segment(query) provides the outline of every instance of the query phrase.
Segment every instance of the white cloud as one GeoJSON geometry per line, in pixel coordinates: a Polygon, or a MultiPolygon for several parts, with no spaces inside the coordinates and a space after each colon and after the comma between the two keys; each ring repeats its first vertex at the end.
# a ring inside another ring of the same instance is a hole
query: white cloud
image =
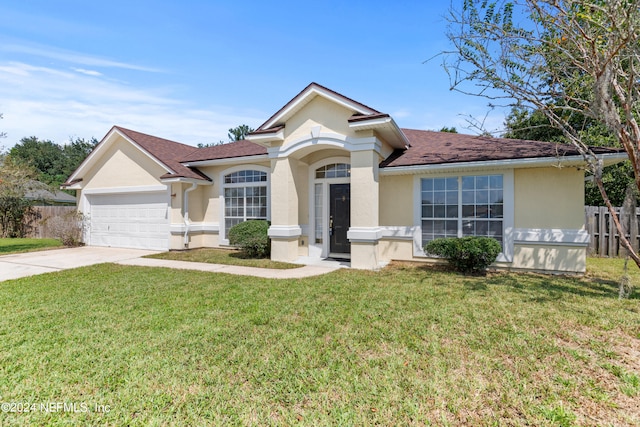
{"type": "Polygon", "coordinates": [[[80,68],[73,68],[71,69],[79,73],[91,76],[102,76],[103,74],[97,71],[93,70],[88,70],[80,68]]]}
{"type": "Polygon", "coordinates": [[[53,59],[76,64],[95,67],[116,68],[156,73],[161,71],[159,69],[121,62],[99,57],[49,46],[44,46],[35,44],[4,42],[0,44],[0,51],[12,54],[24,54],[44,58],[53,59]]]}
{"type": "Polygon", "coordinates": [[[93,137],[100,139],[114,124],[173,140],[194,145],[200,142],[216,142],[227,137],[227,130],[242,123],[255,127],[268,115],[251,111],[237,111],[217,106],[195,106],[171,97],[171,91],[161,87],[149,88],[135,87],[124,82],[109,80],[106,76],[74,70],[62,70],[16,62],[0,62],[0,111],[5,117],[0,123],[0,130],[8,134],[0,143],[8,148],[25,136],[36,136],[42,139],[49,139],[57,143],[65,143],[72,137],[88,138],[93,137]]]}

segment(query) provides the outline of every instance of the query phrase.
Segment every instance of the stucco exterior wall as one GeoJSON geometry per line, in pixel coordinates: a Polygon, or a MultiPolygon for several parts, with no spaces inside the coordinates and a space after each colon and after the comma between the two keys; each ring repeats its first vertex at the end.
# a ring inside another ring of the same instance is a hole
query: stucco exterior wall
{"type": "Polygon", "coordinates": [[[295,176],[295,186],[298,197],[298,217],[299,225],[304,226],[309,226],[309,165],[299,160],[296,165],[295,176]]]}
{"type": "Polygon", "coordinates": [[[426,261],[426,258],[415,258],[413,251],[413,241],[404,239],[388,239],[383,239],[379,240],[378,249],[381,262],[388,262],[394,260],[417,261],[426,261]]]}
{"type": "Polygon", "coordinates": [[[182,210],[183,196],[183,184],[179,183],[171,183],[171,189],[170,219],[170,224],[181,223],[183,222],[182,210]]]}
{"type": "Polygon", "coordinates": [[[514,227],[519,228],[562,229],[580,229],[584,227],[584,172],[571,167],[563,168],[542,168],[516,169],[514,173],[515,197],[515,210],[514,227]]]}
{"type": "Polygon", "coordinates": [[[119,137],[98,160],[85,177],[83,177],[83,189],[124,187],[154,185],[162,184],[158,178],[167,171],[138,149],[123,139],[119,137]]]}
{"type": "Polygon", "coordinates": [[[301,158],[301,161],[305,162],[307,165],[311,165],[327,158],[334,157],[349,157],[350,155],[349,151],[338,149],[320,149],[309,154],[301,158]]]}
{"type": "Polygon", "coordinates": [[[359,151],[351,153],[351,227],[377,227],[379,224],[379,196],[378,165],[379,159],[377,154],[372,151],[359,151]]]}
{"type": "Polygon", "coordinates": [[[354,112],[333,102],[321,96],[317,96],[307,104],[287,121],[285,129],[285,141],[283,146],[287,146],[290,142],[300,138],[305,138],[310,136],[310,129],[316,126],[322,126],[322,133],[328,132],[355,137],[357,133],[348,126],[348,120],[354,112]]]}
{"type": "Polygon", "coordinates": [[[555,272],[582,273],[586,271],[586,248],[582,247],[563,246],[553,245],[530,245],[516,244],[514,250],[514,256],[513,261],[510,267],[514,269],[534,270],[544,272],[555,272]]]}
{"type": "Polygon", "coordinates": [[[413,176],[408,175],[394,176],[386,176],[382,175],[379,180],[380,196],[380,200],[379,213],[381,226],[411,226],[414,224],[413,211],[414,202],[413,197],[413,176]]]}

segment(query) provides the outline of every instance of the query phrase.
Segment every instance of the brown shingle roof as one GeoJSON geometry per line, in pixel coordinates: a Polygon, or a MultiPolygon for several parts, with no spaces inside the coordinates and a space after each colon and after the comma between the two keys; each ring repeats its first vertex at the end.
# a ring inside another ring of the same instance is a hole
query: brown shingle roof
{"type": "MultiPolygon", "coordinates": [[[[391,167],[470,162],[565,156],[575,156],[580,154],[572,145],[535,141],[499,138],[451,133],[406,129],[401,129],[409,141],[411,146],[405,150],[397,150],[381,163],[379,167],[391,167]]],[[[616,149],[598,147],[593,149],[597,154],[621,152],[616,149]]]]}
{"type": "Polygon", "coordinates": [[[233,158],[267,154],[266,148],[247,140],[243,140],[234,142],[205,148],[197,149],[179,160],[184,163],[199,161],[224,159],[229,158],[233,158]]]}
{"type": "Polygon", "coordinates": [[[211,179],[195,168],[190,168],[185,166],[180,163],[180,159],[197,150],[195,147],[142,133],[116,126],[116,129],[133,141],[162,163],[168,167],[173,173],[168,173],[161,176],[160,179],[173,178],[186,178],[210,180],[211,179]]]}

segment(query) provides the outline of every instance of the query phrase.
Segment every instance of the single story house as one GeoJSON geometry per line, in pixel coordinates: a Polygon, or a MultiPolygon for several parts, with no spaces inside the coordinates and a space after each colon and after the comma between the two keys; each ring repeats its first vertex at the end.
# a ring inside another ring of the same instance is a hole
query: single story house
{"type": "MultiPolygon", "coordinates": [[[[268,219],[273,260],[292,261],[300,257],[349,259],[352,268],[375,269],[392,260],[427,261],[423,246],[434,238],[449,236],[489,236],[498,240],[503,248],[496,265],[503,268],[557,272],[585,272],[587,236],[584,225],[584,161],[574,147],[552,143],[505,139],[399,128],[391,116],[313,82],[243,140],[202,149],[114,126],[66,182],[64,188],[77,190],[78,209],[90,218],[85,243],[89,245],[155,249],[160,250],[227,246],[229,228],[248,219],[268,219]]],[[[617,150],[602,148],[597,151],[608,165],[624,160],[627,155],[617,150]]]]}

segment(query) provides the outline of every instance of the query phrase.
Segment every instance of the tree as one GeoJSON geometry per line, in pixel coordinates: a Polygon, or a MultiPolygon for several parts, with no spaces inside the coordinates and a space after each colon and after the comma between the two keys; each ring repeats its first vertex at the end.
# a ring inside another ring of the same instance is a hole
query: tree
{"type": "Polygon", "coordinates": [[[449,18],[450,26],[448,37],[454,47],[453,52],[445,52],[445,68],[449,74],[452,88],[461,92],[488,98],[491,102],[519,108],[529,108],[540,111],[583,156],[620,235],[620,242],[640,268],[640,258],[624,235],[620,221],[610,201],[603,183],[603,163],[588,146],[581,126],[575,125],[580,116],[608,129],[628,155],[634,174],[635,187],[640,189],[640,126],[638,122],[640,101],[640,14],[637,2],[630,0],[518,0],[512,1],[462,0],[461,10],[451,9],[449,18]]]}
{"type": "Polygon", "coordinates": [[[450,127],[444,126],[438,131],[441,132],[454,133],[458,133],[456,127],[450,127]]]}
{"type": "Polygon", "coordinates": [[[22,138],[19,143],[10,149],[9,155],[14,159],[33,166],[38,172],[37,179],[48,184],[56,182],[61,183],[65,181],[64,170],[64,155],[61,147],[49,140],[40,140],[34,136],[22,138]]]}
{"type": "Polygon", "coordinates": [[[254,131],[254,129],[245,124],[242,124],[234,128],[229,129],[228,137],[230,142],[237,141],[245,139],[246,135],[254,131]]]}
{"type": "MultiPolygon", "coordinates": [[[[6,133],[4,132],[0,132],[0,138],[2,138],[6,137],[6,133]]],[[[3,115],[4,114],[0,113],[0,119],[3,119],[3,115]]]]}
{"type": "MultiPolygon", "coordinates": [[[[233,142],[243,140],[245,139],[246,135],[254,131],[254,129],[245,124],[243,124],[236,127],[229,129],[228,138],[228,142],[233,142]]],[[[216,143],[198,143],[197,146],[199,148],[204,148],[216,146],[221,145],[227,143],[227,142],[221,140],[216,143]]]]}
{"type": "Polygon", "coordinates": [[[68,178],[77,168],[91,152],[99,142],[97,139],[93,138],[86,140],[82,138],[77,138],[74,140],[70,140],[68,144],[62,146],[62,151],[64,160],[63,173],[64,179],[68,178]]]}
{"type": "Polygon", "coordinates": [[[206,148],[221,145],[225,144],[226,142],[222,140],[218,141],[220,142],[214,143],[199,143],[197,144],[197,148],[206,148]]]}
{"type": "Polygon", "coordinates": [[[36,214],[31,208],[32,202],[24,197],[29,192],[46,187],[34,179],[37,175],[37,171],[28,165],[16,160],[5,154],[0,154],[0,237],[24,237],[32,220],[36,219],[36,214]]]}
{"type": "Polygon", "coordinates": [[[33,166],[37,172],[37,179],[45,183],[56,187],[63,183],[88,155],[98,142],[95,138],[88,140],[77,138],[62,146],[48,140],[39,140],[36,136],[22,138],[9,152],[10,157],[14,159],[33,166]]]}

